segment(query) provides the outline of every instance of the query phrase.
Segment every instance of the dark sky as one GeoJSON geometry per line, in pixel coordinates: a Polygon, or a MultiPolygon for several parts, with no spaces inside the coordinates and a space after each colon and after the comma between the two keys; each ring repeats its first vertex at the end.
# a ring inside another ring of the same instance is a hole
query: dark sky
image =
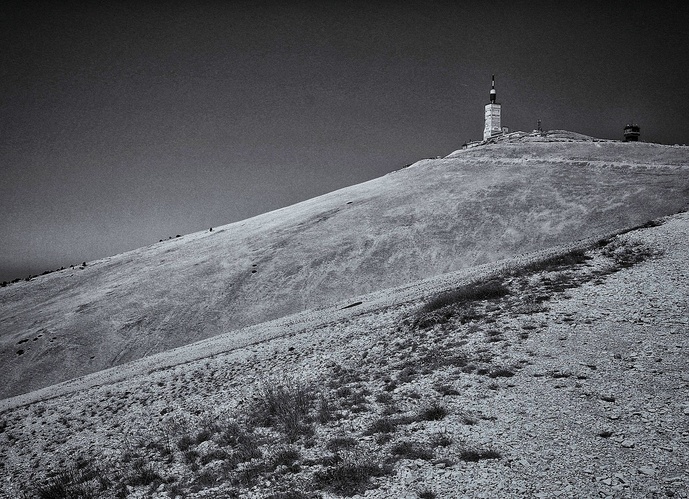
{"type": "Polygon", "coordinates": [[[532,130],[540,117],[545,129],[566,129],[605,138],[621,138],[622,127],[633,119],[641,126],[642,140],[672,144],[689,142],[689,45],[686,25],[689,11],[677,2],[439,2],[429,1],[381,2],[135,1],[127,2],[4,2],[0,17],[0,281],[115,254],[173,236],[225,224],[379,176],[425,157],[449,154],[469,139],[480,139],[492,72],[496,75],[498,100],[503,106],[503,124],[514,130],[532,130]]]}

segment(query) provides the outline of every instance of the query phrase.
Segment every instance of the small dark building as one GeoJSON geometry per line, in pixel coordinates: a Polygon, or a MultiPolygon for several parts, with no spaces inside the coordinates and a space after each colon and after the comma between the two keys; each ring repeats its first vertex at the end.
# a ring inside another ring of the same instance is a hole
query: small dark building
{"type": "Polygon", "coordinates": [[[627,124],[624,130],[624,142],[638,141],[640,134],[640,127],[635,124],[627,124]]]}

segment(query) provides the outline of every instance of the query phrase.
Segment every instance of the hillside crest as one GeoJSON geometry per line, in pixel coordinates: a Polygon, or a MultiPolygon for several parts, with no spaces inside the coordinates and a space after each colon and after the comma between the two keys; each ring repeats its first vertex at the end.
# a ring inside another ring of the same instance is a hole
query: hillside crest
{"type": "Polygon", "coordinates": [[[689,158],[688,149],[640,143],[630,144],[585,138],[558,132],[544,138],[511,137],[439,159],[423,160],[385,176],[239,222],[88,263],[85,269],[65,270],[0,289],[0,376],[7,381],[0,392],[0,397],[10,397],[212,337],[300,312],[352,301],[358,296],[612,232],[685,209],[689,185],[689,158]]]}

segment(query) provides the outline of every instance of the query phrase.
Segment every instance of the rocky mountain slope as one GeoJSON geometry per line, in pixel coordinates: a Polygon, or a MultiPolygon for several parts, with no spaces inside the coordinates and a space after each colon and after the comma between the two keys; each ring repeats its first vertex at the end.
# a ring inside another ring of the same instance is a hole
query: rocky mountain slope
{"type": "Polygon", "coordinates": [[[229,342],[210,357],[130,371],[128,375],[92,386],[72,384],[64,390],[31,400],[19,397],[0,411],[1,497],[258,498],[330,498],[348,496],[379,498],[536,497],[689,497],[689,431],[689,371],[685,360],[689,341],[689,256],[689,214],[681,213],[621,234],[481,267],[479,271],[460,272],[363,297],[361,304],[340,310],[341,316],[316,311],[284,321],[283,335],[271,333],[272,324],[253,326],[252,337],[266,340],[233,348],[232,333],[208,341],[215,343],[229,342]]]}
{"type": "Polygon", "coordinates": [[[566,132],[556,132],[543,136],[514,133],[498,142],[454,153],[444,159],[424,160],[386,176],[243,221],[171,240],[0,289],[0,377],[5,381],[0,388],[0,398],[18,395],[207,338],[299,312],[348,302],[357,296],[617,230],[685,209],[689,190],[689,155],[686,148],[598,140],[566,132]]]}

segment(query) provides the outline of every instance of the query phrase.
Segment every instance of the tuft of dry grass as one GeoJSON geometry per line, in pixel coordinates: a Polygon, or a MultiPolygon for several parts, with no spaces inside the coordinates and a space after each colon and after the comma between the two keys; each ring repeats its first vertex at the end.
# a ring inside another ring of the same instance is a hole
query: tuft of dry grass
{"type": "Polygon", "coordinates": [[[433,450],[427,445],[417,442],[407,441],[405,440],[393,445],[390,450],[393,455],[401,457],[401,458],[414,460],[416,459],[429,460],[433,459],[434,455],[433,450]]]}
{"type": "Polygon", "coordinates": [[[271,384],[264,382],[259,391],[257,400],[249,413],[250,422],[263,426],[276,427],[283,431],[290,441],[294,441],[302,435],[308,435],[312,433],[310,410],[314,404],[315,396],[314,390],[305,384],[292,381],[285,381],[279,384],[271,384]]]}
{"type": "Polygon", "coordinates": [[[59,472],[47,482],[35,488],[33,492],[35,497],[39,499],[50,499],[73,498],[87,499],[99,497],[100,493],[107,490],[110,484],[96,467],[85,463],[76,463],[59,472]]]}
{"type": "Polygon", "coordinates": [[[378,477],[391,473],[392,469],[389,465],[380,464],[371,456],[349,456],[342,459],[328,467],[323,471],[319,471],[314,474],[314,483],[317,488],[327,490],[347,496],[351,496],[374,487],[369,480],[373,477],[378,477]]]}
{"type": "Polygon", "coordinates": [[[443,419],[448,413],[447,409],[444,406],[437,402],[433,402],[427,407],[422,410],[418,415],[419,419],[426,421],[437,421],[443,419]]]}

